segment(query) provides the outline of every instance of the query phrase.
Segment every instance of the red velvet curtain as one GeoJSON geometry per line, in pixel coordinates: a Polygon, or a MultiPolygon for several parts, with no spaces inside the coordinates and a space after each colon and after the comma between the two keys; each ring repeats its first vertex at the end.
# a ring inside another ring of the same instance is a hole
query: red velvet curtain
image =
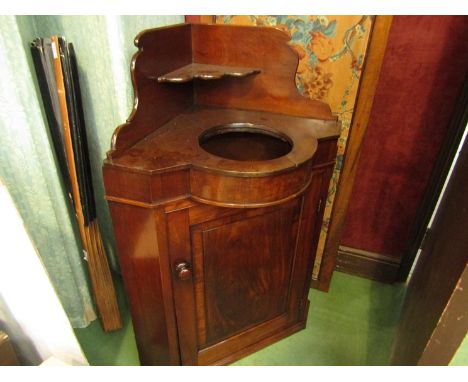
{"type": "Polygon", "coordinates": [[[417,210],[436,159],[468,67],[468,16],[395,16],[393,22],[379,82],[362,150],[353,192],[351,197],[341,245],[395,257],[401,257],[416,217],[417,210]]]}

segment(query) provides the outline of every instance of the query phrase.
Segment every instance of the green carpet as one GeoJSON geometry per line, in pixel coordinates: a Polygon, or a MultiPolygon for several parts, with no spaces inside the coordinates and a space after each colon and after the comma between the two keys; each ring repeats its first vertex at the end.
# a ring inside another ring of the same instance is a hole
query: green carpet
{"type": "Polygon", "coordinates": [[[454,356],[450,362],[449,366],[468,366],[468,335],[467,333],[464,340],[458,349],[454,356]]]}
{"type": "MultiPolygon", "coordinates": [[[[335,272],[329,293],[311,290],[309,295],[310,305],[307,328],[233,364],[243,366],[262,365],[387,365],[397,324],[404,292],[403,285],[389,285],[341,273],[335,272]]],[[[133,329],[119,278],[117,276],[116,282],[119,293],[119,301],[123,312],[124,328],[114,333],[104,333],[97,320],[85,329],[76,329],[75,332],[90,365],[139,365],[133,329]]]]}

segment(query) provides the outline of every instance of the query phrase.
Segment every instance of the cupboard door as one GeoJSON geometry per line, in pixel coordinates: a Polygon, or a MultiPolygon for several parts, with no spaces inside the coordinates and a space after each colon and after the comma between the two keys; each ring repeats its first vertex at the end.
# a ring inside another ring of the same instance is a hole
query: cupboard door
{"type": "Polygon", "coordinates": [[[182,364],[211,364],[228,357],[286,327],[297,315],[297,306],[292,306],[291,301],[298,301],[300,292],[292,288],[302,197],[286,204],[272,208],[244,210],[228,216],[190,225],[188,210],[180,210],[168,214],[167,225],[169,240],[169,248],[173,269],[175,307],[177,318],[182,364]],[[185,276],[181,275],[181,270],[186,272],[185,276]]]}

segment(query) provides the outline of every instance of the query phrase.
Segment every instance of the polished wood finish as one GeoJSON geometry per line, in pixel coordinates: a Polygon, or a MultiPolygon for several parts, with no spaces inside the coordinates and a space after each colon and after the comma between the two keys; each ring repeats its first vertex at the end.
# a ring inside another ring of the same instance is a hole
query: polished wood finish
{"type": "Polygon", "coordinates": [[[194,170],[192,173],[191,180],[191,190],[193,199],[214,205],[236,207],[259,207],[272,204],[277,204],[286,200],[290,197],[302,192],[308,184],[310,177],[310,166],[304,165],[295,170],[284,173],[261,177],[235,177],[194,170]]]}
{"type": "Polygon", "coordinates": [[[418,259],[408,286],[400,323],[393,349],[392,363],[398,365],[447,365],[464,339],[468,329],[468,292],[467,288],[468,274],[467,268],[468,260],[468,238],[466,226],[468,218],[468,141],[465,141],[437,210],[427,238],[418,259]]]}
{"type": "Polygon", "coordinates": [[[246,355],[267,343],[304,327],[308,306],[307,295],[320,224],[320,202],[325,196],[320,186],[328,183],[329,178],[323,178],[325,172],[319,168],[313,174],[306,193],[277,206],[244,209],[219,207],[190,202],[165,203],[163,215],[159,206],[149,208],[122,203],[109,202],[126,290],[129,297],[136,337],[142,363],[148,365],[175,364],[225,364],[246,355]],[[245,307],[246,297],[256,306],[255,313],[245,307]],[[181,278],[181,264],[188,273],[181,278]]]}
{"type": "Polygon", "coordinates": [[[235,67],[194,63],[188,65],[171,72],[158,77],[157,82],[165,82],[180,83],[192,81],[193,79],[212,80],[217,80],[226,77],[237,77],[235,78],[244,77],[259,73],[260,69],[251,68],[235,67]]]}
{"type": "Polygon", "coordinates": [[[177,341],[177,332],[175,326],[175,317],[172,306],[167,305],[172,297],[171,279],[164,270],[170,268],[166,255],[164,230],[157,228],[165,223],[160,209],[148,209],[120,203],[108,202],[112,218],[122,274],[125,282],[125,288],[132,314],[132,318],[141,364],[153,365],[178,364],[179,360],[177,341]]]}
{"type": "Polygon", "coordinates": [[[182,25],[145,30],[134,39],[138,50],[132,60],[132,77],[135,94],[135,98],[133,110],[126,123],[118,127],[114,133],[109,158],[116,157],[145,137],[161,127],[193,104],[265,111],[296,116],[322,119],[336,122],[336,117],[332,115],[329,105],[317,100],[311,100],[299,94],[295,84],[295,75],[298,64],[298,55],[287,43],[290,38],[286,32],[271,28],[245,27],[222,25],[180,24],[182,25]],[[226,67],[245,68],[260,73],[242,78],[222,78],[216,81],[185,82],[174,84],[157,81],[169,73],[194,64],[202,64],[226,67]]]}
{"type": "MultiPolygon", "coordinates": [[[[274,56],[259,63],[260,73],[244,78],[193,81],[193,105],[180,104],[161,119],[141,128],[133,120],[114,134],[114,146],[103,166],[106,197],[109,203],[125,285],[129,300],[141,362],[145,365],[210,365],[227,364],[305,327],[309,304],[307,298],[315,252],[329,180],[333,169],[340,124],[329,114],[321,120],[322,112],[313,118],[314,106],[308,112],[286,115],[289,100],[277,107],[267,98],[277,90],[269,90],[263,80],[251,88],[259,101],[248,97],[235,104],[246,109],[237,109],[215,106],[208,89],[196,89],[202,83],[215,87],[228,107],[239,95],[229,81],[247,82],[266,74],[272,78],[293,75],[297,61],[287,59],[282,74],[275,74],[274,56]],[[242,141],[214,141],[216,156],[203,148],[205,140],[226,129],[241,134],[248,132],[254,139],[242,136],[242,141]],[[266,142],[262,134],[282,142],[266,142]],[[200,94],[207,98],[200,103],[200,94]],[[171,113],[179,107],[177,115],[171,113]]],[[[216,55],[225,57],[220,65],[238,66],[235,56],[244,49],[229,45],[236,36],[236,44],[249,44],[264,38],[275,54],[286,41],[283,32],[265,28],[224,27],[207,30],[192,27],[192,39],[211,38],[223,46],[220,52],[214,41],[206,40],[208,57],[216,55]]],[[[160,83],[154,80],[153,92],[163,94],[166,88],[186,86],[182,83],[160,83]]],[[[168,38],[160,44],[170,44],[170,36],[159,34],[159,30],[151,30],[142,34],[140,38],[168,38]]],[[[143,115],[163,115],[165,111],[155,102],[152,111],[142,110],[143,115]]],[[[187,26],[176,26],[173,33],[187,33],[187,26]]],[[[314,105],[313,103],[298,104],[298,108],[314,105]]],[[[159,67],[155,56],[151,67],[159,67]]],[[[143,99],[144,109],[152,103],[143,99]]],[[[142,54],[148,51],[144,42],[142,54]]],[[[135,115],[140,113],[140,101],[135,115]]]]}
{"type": "Polygon", "coordinates": [[[109,157],[115,157],[173,118],[193,104],[193,87],[191,82],[171,86],[157,81],[158,77],[177,69],[188,65],[192,62],[191,49],[191,27],[188,23],[183,25],[154,29],[142,32],[135,39],[135,45],[139,48],[132,58],[131,69],[132,80],[135,96],[133,110],[126,123],[118,127],[114,132],[111,145],[111,150],[108,154],[109,157]]]}
{"type": "Polygon", "coordinates": [[[340,174],[339,184],[334,201],[324,249],[320,262],[320,268],[318,279],[313,281],[311,286],[323,291],[328,291],[335,266],[342,232],[346,216],[347,208],[351,196],[359,158],[360,150],[365,134],[379,77],[392,20],[392,16],[375,16],[372,33],[370,39],[365,67],[360,82],[357,100],[345,151],[343,168],[340,174]]]}
{"type": "MultiPolygon", "coordinates": [[[[84,219],[80,195],[74,152],[73,147],[65,93],[65,87],[60,57],[58,55],[54,60],[55,75],[56,79],[61,120],[63,128],[64,142],[71,183],[72,189],[72,194],[78,226],[83,248],[86,253],[88,269],[92,287],[92,290],[98,313],[104,331],[111,331],[116,330],[122,327],[122,323],[116,294],[107,258],[104,249],[98,225],[95,219],[86,225],[84,219]]],[[[58,36],[53,36],[52,41],[57,52],[59,51],[58,36]]]]}
{"type": "Polygon", "coordinates": [[[123,181],[115,173],[125,178],[130,172],[128,168],[121,172],[107,162],[104,168],[106,190],[115,231],[120,262],[130,303],[142,364],[223,364],[243,356],[269,342],[269,338],[280,338],[304,326],[307,312],[307,294],[323,210],[322,208],[333,166],[337,136],[335,131],[334,139],[325,139],[318,144],[317,156],[297,170],[306,188],[295,194],[296,189],[286,187],[296,177],[286,173],[261,177],[231,177],[243,180],[260,179],[264,186],[250,189],[249,202],[267,190],[276,189],[270,185],[277,183],[278,190],[274,195],[284,192],[285,200],[263,199],[262,208],[247,208],[242,199],[231,208],[226,208],[226,195],[248,195],[240,188],[236,191],[220,185],[216,178],[229,179],[226,175],[208,172],[215,179],[203,178],[208,189],[218,189],[223,201],[223,207],[201,202],[191,194],[191,184],[198,184],[199,172],[190,172],[191,183],[178,175],[185,170],[174,169],[176,176],[168,177],[166,172],[143,176],[137,168],[136,176],[123,181]],[[261,301],[256,318],[242,311],[246,296],[261,301]],[[113,201],[110,191],[115,189],[120,197],[120,188],[138,183],[144,186],[130,188],[133,200],[122,198],[113,201]],[[160,176],[166,176],[165,193],[152,192],[154,183],[160,184],[160,176]],[[238,304],[233,300],[238,292],[238,304]],[[221,319],[226,314],[232,319],[221,319]],[[269,299],[263,297],[267,290],[269,299]]]}
{"type": "Polygon", "coordinates": [[[298,65],[298,54],[286,43],[291,39],[287,33],[278,29],[261,27],[194,24],[193,29],[192,40],[194,61],[209,64],[259,68],[262,72],[254,76],[247,77],[242,81],[226,78],[215,83],[209,83],[201,81],[196,84],[196,98],[198,104],[223,106],[224,107],[266,111],[291,115],[331,120],[337,120],[332,116],[329,105],[317,100],[312,100],[299,94],[295,82],[295,76],[298,65]]]}
{"type": "Polygon", "coordinates": [[[175,198],[190,194],[196,200],[220,206],[241,207],[259,207],[270,204],[276,204],[303,191],[307,187],[310,177],[310,169],[314,160],[320,160],[322,156],[332,154],[327,160],[327,165],[334,161],[333,149],[336,149],[336,138],[339,132],[336,122],[285,116],[270,113],[227,109],[196,107],[180,114],[169,122],[116,158],[106,160],[104,166],[104,176],[108,196],[148,203],[159,203],[162,199],[175,198]],[[215,126],[222,126],[233,122],[240,123],[248,122],[280,135],[285,135],[294,143],[291,151],[282,157],[264,161],[237,161],[211,155],[200,147],[199,138],[204,132],[215,126]],[[312,156],[317,149],[318,143],[323,141],[323,146],[312,161],[312,156]],[[327,142],[335,142],[332,146],[327,142]]]}
{"type": "Polygon", "coordinates": [[[199,262],[196,266],[200,271],[194,285],[195,290],[200,289],[200,307],[204,306],[203,316],[199,317],[199,325],[206,324],[198,332],[206,334],[199,340],[202,348],[221,341],[246,328],[266,321],[282,314],[286,309],[287,296],[292,267],[292,258],[290,254],[294,252],[295,240],[298,229],[298,215],[297,202],[258,216],[233,216],[193,227],[192,232],[194,262],[199,262]],[[255,309],[245,312],[245,301],[249,301],[255,309]],[[226,252],[220,253],[218,248],[226,248],[226,252]],[[251,256],[254,252],[257,256],[251,256]]]}

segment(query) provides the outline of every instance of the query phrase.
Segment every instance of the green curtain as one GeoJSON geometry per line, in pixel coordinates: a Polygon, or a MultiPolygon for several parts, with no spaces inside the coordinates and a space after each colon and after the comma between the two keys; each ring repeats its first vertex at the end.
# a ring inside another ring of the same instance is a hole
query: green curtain
{"type": "Polygon", "coordinates": [[[183,16],[0,16],[0,144],[0,176],[12,196],[73,327],[84,327],[96,318],[73,213],[68,206],[45,123],[45,119],[29,50],[29,43],[36,37],[46,37],[52,35],[62,35],[73,44],[77,55],[82,92],[98,217],[104,243],[112,268],[118,270],[112,227],[107,205],[105,201],[101,168],[102,161],[110,147],[110,139],[116,126],[124,122],[130,113],[133,102],[133,92],[130,76],[130,60],[136,49],[133,44],[134,36],[143,29],[183,22],[183,16]]]}

